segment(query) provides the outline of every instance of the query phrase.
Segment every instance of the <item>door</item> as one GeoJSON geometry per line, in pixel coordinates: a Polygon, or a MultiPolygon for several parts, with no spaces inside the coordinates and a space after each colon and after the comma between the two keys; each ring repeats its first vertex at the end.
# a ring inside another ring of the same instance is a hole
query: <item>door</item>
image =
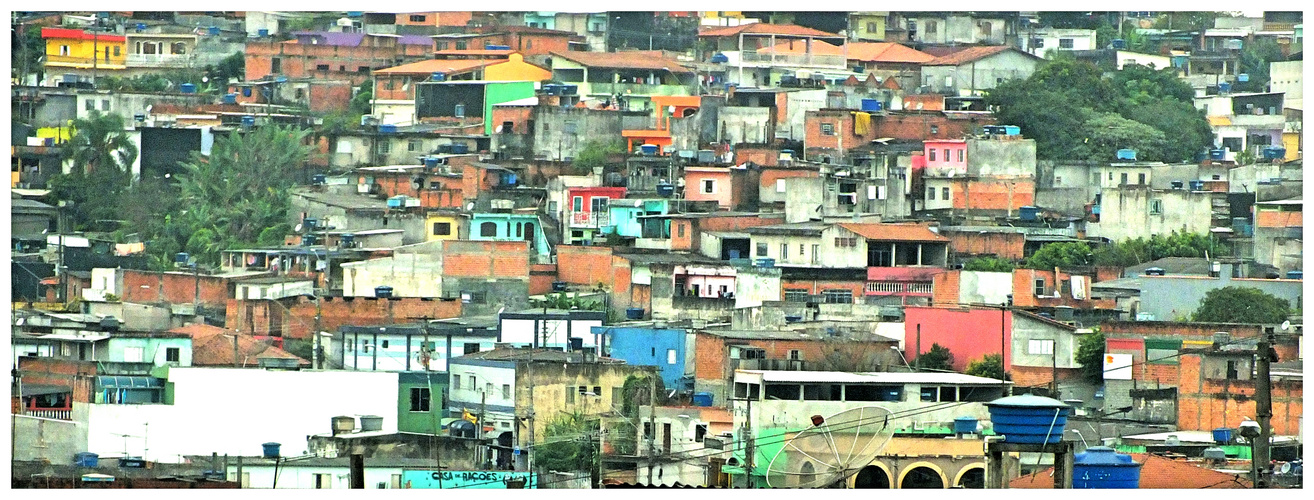
{"type": "Polygon", "coordinates": [[[662,431],[663,433],[663,449],[665,454],[671,454],[671,446],[672,440],[671,431],[672,427],[670,423],[664,423],[662,431]]]}

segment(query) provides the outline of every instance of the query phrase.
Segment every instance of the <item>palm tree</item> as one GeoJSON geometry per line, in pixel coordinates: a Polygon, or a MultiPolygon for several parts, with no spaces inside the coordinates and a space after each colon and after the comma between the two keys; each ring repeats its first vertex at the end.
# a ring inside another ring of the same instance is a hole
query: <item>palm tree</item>
{"type": "Polygon", "coordinates": [[[88,175],[98,169],[107,168],[117,172],[128,172],[138,156],[138,149],[125,132],[124,118],[116,114],[104,114],[93,109],[88,119],[75,119],[72,124],[73,132],[69,142],[63,147],[66,160],[71,160],[74,168],[88,175]]]}

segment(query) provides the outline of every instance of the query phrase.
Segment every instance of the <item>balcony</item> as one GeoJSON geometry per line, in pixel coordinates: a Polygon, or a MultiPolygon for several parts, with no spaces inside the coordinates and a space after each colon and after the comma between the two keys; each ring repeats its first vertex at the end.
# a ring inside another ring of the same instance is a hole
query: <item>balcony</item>
{"type": "Polygon", "coordinates": [[[738,370],[762,370],[785,371],[802,371],[806,369],[806,362],[802,360],[786,359],[731,359],[731,371],[738,370]]]}
{"type": "Polygon", "coordinates": [[[905,282],[868,282],[865,286],[865,295],[900,295],[904,294],[929,295],[932,293],[932,283],[905,282]]]}
{"type": "Polygon", "coordinates": [[[184,68],[194,65],[196,62],[194,54],[128,54],[126,62],[129,67],[184,68]]]}
{"type": "Polygon", "coordinates": [[[763,53],[756,51],[744,50],[741,55],[744,65],[748,66],[771,67],[799,67],[841,69],[847,69],[847,62],[844,56],[834,55],[809,54],[797,55],[793,54],[763,53]]]}
{"type": "Polygon", "coordinates": [[[686,96],[690,95],[689,87],[677,84],[644,84],[622,83],[592,83],[590,87],[590,93],[596,94],[601,92],[631,96],[686,96]]]}
{"type": "Polygon", "coordinates": [[[22,414],[33,417],[70,421],[71,421],[71,409],[25,409],[22,414]]]}
{"type": "Polygon", "coordinates": [[[730,310],[735,308],[735,298],[709,298],[694,296],[676,296],[672,298],[672,307],[678,309],[730,310]]]}
{"type": "Polygon", "coordinates": [[[578,212],[571,212],[569,215],[569,226],[572,228],[597,228],[609,225],[609,214],[604,212],[587,212],[582,211],[578,212]]]}
{"type": "MultiPolygon", "coordinates": [[[[45,55],[46,65],[58,67],[89,68],[93,68],[93,58],[78,56],[45,55]]],[[[116,69],[125,69],[124,60],[122,56],[108,59],[103,57],[95,60],[94,66],[101,69],[111,70],[116,69]]]]}

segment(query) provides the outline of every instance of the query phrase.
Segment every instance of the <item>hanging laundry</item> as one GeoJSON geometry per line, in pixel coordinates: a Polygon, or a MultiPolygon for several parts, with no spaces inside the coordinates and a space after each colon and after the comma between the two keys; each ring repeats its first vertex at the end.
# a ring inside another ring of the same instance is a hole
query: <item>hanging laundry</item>
{"type": "Polygon", "coordinates": [[[854,112],[854,134],[858,136],[865,136],[869,133],[871,126],[871,116],[869,113],[861,112],[854,112]]]}

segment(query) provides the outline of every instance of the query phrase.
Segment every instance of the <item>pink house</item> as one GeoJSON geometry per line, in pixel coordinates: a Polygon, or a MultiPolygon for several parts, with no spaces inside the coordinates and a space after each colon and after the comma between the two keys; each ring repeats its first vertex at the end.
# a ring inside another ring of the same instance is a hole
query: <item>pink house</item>
{"type": "Polygon", "coordinates": [[[966,140],[929,140],[924,142],[924,155],[927,168],[932,171],[941,172],[951,170],[961,173],[965,173],[967,169],[967,147],[966,140]]]}
{"type": "Polygon", "coordinates": [[[716,201],[721,208],[729,209],[733,203],[733,197],[732,180],[730,168],[724,167],[712,167],[691,166],[684,168],[684,199],[692,201],[716,201]]]}
{"type": "MultiPolygon", "coordinates": [[[[962,307],[923,307],[905,306],[905,351],[910,363],[916,357],[920,329],[920,351],[925,354],[934,343],[948,348],[954,357],[953,369],[960,372],[965,370],[971,361],[980,359],[988,354],[998,354],[1003,346],[1011,346],[1012,311],[1002,311],[998,308],[962,307]],[[1001,346],[1001,334],[1004,340],[1001,346]]],[[[1004,349],[1005,366],[1011,367],[1011,349],[1004,349]]]]}

